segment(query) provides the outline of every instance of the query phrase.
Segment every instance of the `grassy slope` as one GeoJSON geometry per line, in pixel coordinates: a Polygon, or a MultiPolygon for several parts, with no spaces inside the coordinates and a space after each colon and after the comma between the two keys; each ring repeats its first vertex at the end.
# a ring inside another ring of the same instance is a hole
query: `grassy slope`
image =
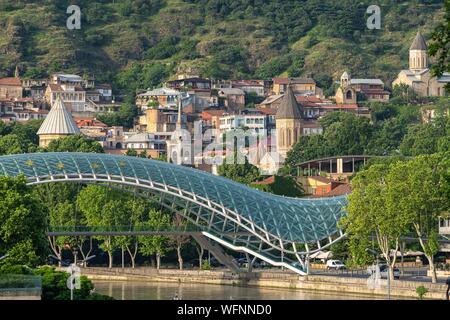
{"type": "MultiPolygon", "coordinates": [[[[56,70],[92,74],[99,79],[111,81],[114,73],[127,69],[134,62],[153,63],[155,59],[148,59],[146,54],[163,39],[175,35],[181,40],[197,40],[196,57],[186,57],[189,52],[183,48],[172,54],[157,61],[171,66],[172,73],[180,64],[201,67],[215,56],[210,51],[219,43],[242,48],[245,57],[241,67],[233,63],[225,65],[230,77],[252,76],[262,64],[276,57],[301,57],[305,63],[299,74],[330,75],[336,80],[345,68],[357,76],[380,77],[387,81],[392,80],[400,68],[406,66],[409,45],[419,27],[428,39],[434,26],[441,14],[440,4],[418,5],[416,1],[398,1],[399,5],[389,4],[393,1],[382,1],[383,29],[372,31],[363,28],[353,37],[330,35],[330,24],[323,19],[336,19],[324,9],[321,17],[310,16],[312,26],[307,28],[298,39],[280,42],[274,47],[275,36],[268,27],[270,20],[276,21],[280,18],[270,18],[266,13],[249,18],[239,12],[213,18],[208,12],[202,12],[202,3],[187,3],[182,0],[169,0],[164,2],[159,10],[124,15],[120,8],[123,1],[79,1],[84,20],[81,31],[68,31],[65,27],[65,1],[33,1],[34,4],[9,0],[0,5],[0,75],[11,75],[16,64],[20,63],[21,69],[25,71],[35,68],[41,73],[48,73],[56,70]]],[[[299,7],[304,6],[302,1],[297,1],[299,7]]],[[[286,67],[278,73],[286,72],[286,67]]]]}

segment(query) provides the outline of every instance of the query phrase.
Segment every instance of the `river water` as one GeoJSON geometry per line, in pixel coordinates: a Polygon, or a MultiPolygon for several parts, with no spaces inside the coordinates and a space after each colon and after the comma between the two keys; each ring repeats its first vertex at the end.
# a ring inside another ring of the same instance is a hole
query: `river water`
{"type": "Polygon", "coordinates": [[[255,299],[262,300],[342,300],[378,299],[381,297],[369,296],[346,295],[339,293],[328,293],[283,289],[274,289],[251,287],[242,287],[226,285],[198,284],[188,284],[157,282],[117,281],[94,281],[96,293],[105,294],[113,297],[118,300],[171,300],[176,296],[179,298],[189,300],[251,300],[255,299]]]}

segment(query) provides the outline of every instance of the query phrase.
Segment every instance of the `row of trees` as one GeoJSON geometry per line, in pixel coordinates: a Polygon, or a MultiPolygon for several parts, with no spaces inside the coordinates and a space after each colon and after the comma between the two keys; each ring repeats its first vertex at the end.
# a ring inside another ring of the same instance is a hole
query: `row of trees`
{"type": "Polygon", "coordinates": [[[346,208],[348,215],[341,220],[341,225],[348,234],[351,259],[354,264],[364,265],[370,261],[370,255],[367,251],[373,239],[390,269],[390,275],[393,276],[393,270],[402,237],[411,236],[416,237],[429,263],[430,270],[432,274],[432,281],[436,283],[436,278],[434,257],[439,250],[438,235],[438,216],[445,216],[450,207],[450,152],[418,156],[408,160],[378,161],[356,175],[352,181],[353,192],[348,198],[349,202],[346,208]]]}
{"type": "MultiPolygon", "coordinates": [[[[27,186],[25,178],[0,177],[0,254],[8,254],[8,258],[1,260],[0,265],[22,265],[35,266],[44,262],[49,253],[45,232],[50,229],[61,228],[67,232],[88,227],[100,231],[126,231],[137,230],[156,231],[183,230],[187,227],[185,219],[179,214],[174,214],[162,209],[159,205],[117,190],[95,185],[84,186],[67,183],[42,185],[33,187],[27,186]]],[[[93,238],[68,236],[49,237],[50,245],[54,255],[61,261],[65,250],[75,255],[80,254],[85,259],[93,253],[93,240],[98,243],[101,250],[107,253],[109,267],[113,266],[114,252],[121,249],[128,253],[133,268],[135,267],[138,254],[145,257],[155,257],[157,269],[161,264],[161,257],[175,250],[180,269],[183,268],[183,248],[188,244],[192,244],[189,236],[177,234],[167,236],[158,234],[147,236],[98,236],[93,238]]],[[[203,248],[197,248],[199,255],[199,266],[202,264],[203,248]]]]}
{"type": "MultiPolygon", "coordinates": [[[[100,231],[121,231],[144,230],[150,231],[181,230],[185,227],[185,220],[180,215],[167,212],[155,204],[138,197],[132,196],[127,193],[101,186],[91,185],[85,187],[68,183],[55,185],[46,185],[35,188],[35,192],[42,201],[48,216],[49,228],[59,227],[68,231],[85,226],[100,231]]],[[[113,267],[114,252],[121,249],[128,253],[132,265],[134,269],[138,253],[144,256],[156,257],[156,266],[160,267],[161,257],[165,256],[169,251],[176,250],[180,269],[183,268],[182,248],[191,240],[188,236],[174,236],[153,235],[149,236],[98,236],[93,238],[99,243],[99,248],[108,254],[108,266],[113,267]]],[[[92,253],[92,240],[85,237],[65,237],[50,238],[52,251],[60,260],[64,250],[68,250],[75,254],[80,253],[84,259],[92,253]]]]}

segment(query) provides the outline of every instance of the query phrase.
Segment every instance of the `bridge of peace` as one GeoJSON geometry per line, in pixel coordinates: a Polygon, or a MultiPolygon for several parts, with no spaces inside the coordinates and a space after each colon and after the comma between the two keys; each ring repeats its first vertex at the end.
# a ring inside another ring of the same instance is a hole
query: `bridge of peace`
{"type": "Polygon", "coordinates": [[[232,257],[224,252],[223,248],[245,253],[275,266],[285,267],[302,275],[306,273],[308,256],[333,244],[344,236],[337,223],[345,213],[346,196],[323,198],[291,198],[265,193],[230,180],[194,169],[154,160],[132,157],[90,153],[67,153],[43,153],[12,155],[0,157],[0,176],[25,176],[29,185],[65,182],[88,184],[93,183],[115,188],[119,188],[126,192],[136,193],[184,217],[187,223],[183,230],[140,230],[125,226],[118,229],[75,228],[71,230],[55,228],[47,232],[47,236],[54,237],[63,235],[76,236],[115,235],[149,235],[157,233],[175,233],[180,232],[191,235],[201,245],[212,252],[218,260],[231,269],[238,270],[232,257]]]}

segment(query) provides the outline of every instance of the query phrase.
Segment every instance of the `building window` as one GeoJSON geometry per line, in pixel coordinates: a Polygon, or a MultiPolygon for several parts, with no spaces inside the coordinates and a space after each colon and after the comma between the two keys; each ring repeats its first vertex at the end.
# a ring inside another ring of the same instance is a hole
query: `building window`
{"type": "Polygon", "coordinates": [[[346,94],[346,99],[352,99],[352,94],[351,90],[348,90],[346,94]]]}

